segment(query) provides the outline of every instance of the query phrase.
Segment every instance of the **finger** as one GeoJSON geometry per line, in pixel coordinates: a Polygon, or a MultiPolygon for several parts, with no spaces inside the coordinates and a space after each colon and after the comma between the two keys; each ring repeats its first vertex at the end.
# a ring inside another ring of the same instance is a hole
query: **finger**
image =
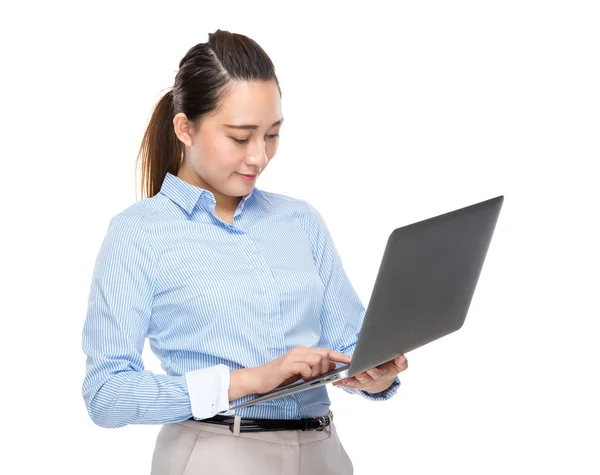
{"type": "Polygon", "coordinates": [[[403,371],[407,369],[408,367],[408,359],[403,355],[401,355],[396,359],[398,364],[397,365],[400,369],[400,371],[403,371]]]}
{"type": "Polygon", "coordinates": [[[349,378],[346,378],[339,381],[334,382],[333,385],[337,386],[341,385],[344,386],[350,383],[358,383],[358,381],[353,377],[349,378]]]}
{"type": "Polygon", "coordinates": [[[329,360],[325,355],[325,357],[320,353],[313,353],[308,355],[304,355],[301,359],[312,367],[311,377],[315,377],[328,372],[336,368],[336,363],[329,360]]]}
{"type": "Polygon", "coordinates": [[[312,369],[308,364],[301,362],[296,362],[298,363],[294,363],[292,367],[296,374],[300,374],[303,380],[309,379],[312,375],[312,369]]]}
{"type": "Polygon", "coordinates": [[[396,374],[404,370],[408,367],[408,363],[407,358],[401,355],[388,362],[383,365],[388,370],[394,371],[396,374]]]}
{"type": "Polygon", "coordinates": [[[359,383],[365,384],[373,381],[373,378],[366,372],[362,372],[364,373],[360,373],[354,377],[357,379],[359,383]]]}
{"type": "Polygon", "coordinates": [[[323,358],[320,363],[313,366],[313,370],[319,369],[317,374],[324,374],[335,369],[337,365],[335,362],[331,361],[327,358],[323,358]]]}
{"type": "Polygon", "coordinates": [[[389,375],[396,375],[400,372],[403,371],[404,368],[398,366],[394,363],[392,362],[387,362],[384,367],[384,371],[389,375]]]}
{"type": "Polygon", "coordinates": [[[319,375],[321,371],[322,363],[322,355],[318,353],[311,353],[305,354],[299,357],[300,362],[307,364],[311,367],[311,377],[319,375]]]}
{"type": "Polygon", "coordinates": [[[390,372],[396,372],[398,371],[398,367],[394,362],[394,360],[388,362],[378,366],[378,367],[381,371],[390,372]]]}
{"type": "Polygon", "coordinates": [[[351,357],[342,353],[331,350],[327,350],[328,355],[327,355],[329,359],[337,362],[346,363],[350,363],[351,361],[351,357]]]}
{"type": "Polygon", "coordinates": [[[362,380],[357,379],[357,377],[351,377],[353,378],[349,378],[345,383],[344,386],[354,388],[362,388],[369,384],[369,383],[366,379],[366,377],[362,380]]]}
{"type": "Polygon", "coordinates": [[[315,377],[321,374],[321,362],[319,361],[318,363],[311,365],[311,377],[315,377]]]}
{"type": "Polygon", "coordinates": [[[327,372],[331,370],[331,365],[333,364],[335,368],[335,363],[331,361],[330,360],[327,354],[322,357],[321,364],[321,374],[327,373],[327,372]]]}
{"type": "Polygon", "coordinates": [[[376,367],[369,370],[367,370],[367,374],[374,380],[377,380],[381,378],[386,375],[386,373],[385,369],[376,367]]]}

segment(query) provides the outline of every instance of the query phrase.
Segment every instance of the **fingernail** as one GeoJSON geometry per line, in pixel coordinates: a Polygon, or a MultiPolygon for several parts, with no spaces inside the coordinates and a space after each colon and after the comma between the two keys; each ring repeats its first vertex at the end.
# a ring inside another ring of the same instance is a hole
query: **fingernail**
{"type": "Polygon", "coordinates": [[[405,360],[406,359],[404,355],[399,358],[400,363],[403,363],[405,360]]]}

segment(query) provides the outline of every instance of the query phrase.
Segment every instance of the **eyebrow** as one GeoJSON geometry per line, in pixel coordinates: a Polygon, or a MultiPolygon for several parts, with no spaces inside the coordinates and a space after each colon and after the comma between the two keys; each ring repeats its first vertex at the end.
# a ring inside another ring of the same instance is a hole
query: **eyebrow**
{"type": "MultiPolygon", "coordinates": [[[[247,124],[240,125],[222,124],[226,127],[232,128],[235,129],[254,130],[258,128],[258,126],[257,125],[247,124]]],[[[282,118],[272,124],[270,128],[283,123],[284,118],[282,116],[282,118]]]]}

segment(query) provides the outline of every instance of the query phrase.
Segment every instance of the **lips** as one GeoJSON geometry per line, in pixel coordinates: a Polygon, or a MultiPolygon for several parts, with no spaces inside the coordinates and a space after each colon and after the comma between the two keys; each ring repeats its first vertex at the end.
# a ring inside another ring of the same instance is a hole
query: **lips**
{"type": "Polygon", "coordinates": [[[238,174],[240,175],[241,179],[247,182],[255,182],[257,175],[247,175],[239,173],[238,174]]]}

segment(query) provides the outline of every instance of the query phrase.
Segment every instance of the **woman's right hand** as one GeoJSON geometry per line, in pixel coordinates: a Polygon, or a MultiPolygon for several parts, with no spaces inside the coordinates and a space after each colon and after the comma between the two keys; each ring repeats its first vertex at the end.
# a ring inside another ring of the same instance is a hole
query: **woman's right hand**
{"type": "Polygon", "coordinates": [[[315,348],[299,346],[267,364],[252,369],[253,390],[255,394],[263,394],[279,387],[294,383],[300,379],[306,380],[328,372],[336,368],[336,362],[349,364],[351,360],[350,356],[325,348],[315,348]]]}

